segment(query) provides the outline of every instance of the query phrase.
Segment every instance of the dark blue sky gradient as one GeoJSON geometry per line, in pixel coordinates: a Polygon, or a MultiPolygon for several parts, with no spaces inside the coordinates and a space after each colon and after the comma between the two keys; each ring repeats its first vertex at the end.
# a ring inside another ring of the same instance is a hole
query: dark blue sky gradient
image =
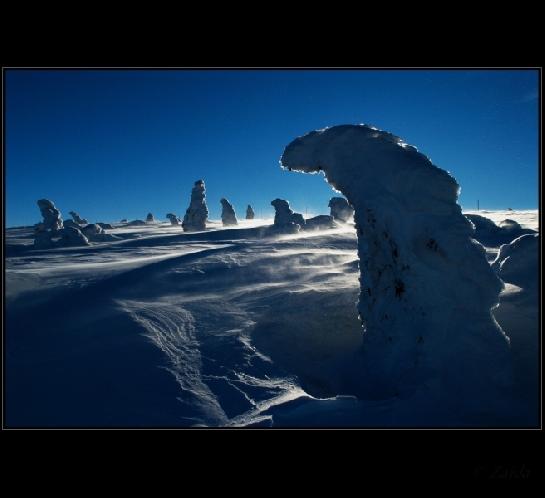
{"type": "Polygon", "coordinates": [[[255,71],[193,70],[62,70],[6,70],[5,75],[5,139],[6,221],[8,226],[32,224],[41,220],[36,200],[43,197],[53,200],[67,219],[71,209],[92,221],[117,221],[122,218],[143,218],[150,210],[159,219],[171,211],[183,216],[194,180],[204,178],[211,218],[219,218],[221,196],[231,199],[240,217],[249,202],[260,215],[272,214],[271,200],[277,197],[286,198],[297,212],[328,213],[327,202],[333,192],[321,177],[281,171],[278,161],[283,149],[293,138],[315,129],[345,123],[367,123],[396,134],[428,156],[438,166],[451,172],[462,186],[460,202],[464,208],[474,209],[478,198],[482,209],[534,209],[538,207],[538,72],[534,70],[469,71],[269,70],[255,71]]]}

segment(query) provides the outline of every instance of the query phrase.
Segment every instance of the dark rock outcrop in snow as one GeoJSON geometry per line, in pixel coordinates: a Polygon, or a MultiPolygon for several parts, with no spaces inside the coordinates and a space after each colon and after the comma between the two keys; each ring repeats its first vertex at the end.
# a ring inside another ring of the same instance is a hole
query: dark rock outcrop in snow
{"type": "Polygon", "coordinates": [[[227,199],[223,198],[220,200],[222,207],[222,212],[221,216],[222,222],[224,226],[234,225],[238,224],[235,211],[231,203],[227,199]]]}
{"type": "Polygon", "coordinates": [[[86,219],[82,219],[77,212],[71,211],[69,213],[71,216],[74,222],[79,225],[83,225],[88,224],[88,221],[86,219]]]}
{"type": "Polygon", "coordinates": [[[146,218],[146,222],[149,223],[155,223],[155,221],[154,217],[152,213],[148,213],[147,217],[146,218]]]}
{"type": "Polygon", "coordinates": [[[203,180],[197,180],[195,183],[191,193],[191,198],[190,205],[187,210],[183,220],[182,225],[184,231],[201,231],[206,229],[206,224],[208,217],[208,211],[205,199],[205,185],[203,180]]]}
{"type": "Polygon", "coordinates": [[[170,220],[172,226],[173,225],[178,225],[182,222],[181,221],[176,215],[172,213],[168,213],[167,215],[166,213],[166,218],[170,220]]]}
{"type": "Polygon", "coordinates": [[[332,197],[329,202],[328,207],[330,207],[330,213],[333,218],[342,222],[346,222],[352,218],[354,213],[354,209],[348,202],[345,198],[339,197],[332,197]]]}
{"type": "Polygon", "coordinates": [[[255,214],[251,205],[249,205],[247,206],[246,215],[246,219],[253,219],[255,218],[255,214]]]}
{"type": "Polygon", "coordinates": [[[436,400],[442,400],[450,410],[458,410],[457,402],[464,402],[464,414],[495,410],[495,402],[503,403],[503,390],[512,380],[511,360],[508,339],[491,316],[491,308],[497,305],[502,284],[487,262],[483,246],[472,239],[473,228],[457,203],[459,187],[454,178],[436,166],[426,157],[394,135],[366,125],[343,125],[312,132],[291,142],[286,148],[280,161],[284,169],[309,173],[322,172],[335,190],[342,192],[355,210],[360,265],[360,294],[358,308],[364,329],[363,342],[363,369],[365,396],[382,399],[403,394],[426,392],[436,400]]]}
{"type": "Polygon", "coordinates": [[[465,214],[465,217],[469,219],[474,227],[474,232],[473,237],[484,245],[490,247],[496,247],[500,245],[509,243],[522,235],[529,234],[536,234],[534,230],[523,228],[516,221],[507,219],[501,222],[499,226],[495,224],[492,220],[483,216],[475,214],[465,214]]]}

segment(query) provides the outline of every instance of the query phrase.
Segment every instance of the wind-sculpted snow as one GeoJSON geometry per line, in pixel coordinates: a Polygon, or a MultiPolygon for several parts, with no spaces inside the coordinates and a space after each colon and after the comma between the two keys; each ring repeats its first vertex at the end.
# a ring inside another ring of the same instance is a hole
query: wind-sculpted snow
{"type": "Polygon", "coordinates": [[[196,231],[202,231],[206,229],[206,223],[208,219],[208,210],[205,198],[205,185],[203,180],[196,181],[192,190],[190,204],[187,210],[182,223],[183,230],[187,232],[196,231]]]}
{"type": "Polygon", "coordinates": [[[490,219],[476,214],[464,214],[472,223],[475,229],[473,237],[484,245],[497,247],[502,244],[508,244],[515,239],[526,234],[535,234],[534,230],[521,227],[519,223],[513,220],[507,219],[502,220],[499,225],[490,219]]]}
{"type": "Polygon", "coordinates": [[[176,226],[180,225],[181,221],[174,213],[167,213],[166,218],[170,220],[171,224],[176,226]]]}
{"type": "Polygon", "coordinates": [[[222,208],[221,218],[224,226],[233,225],[237,225],[238,223],[235,211],[231,203],[227,199],[223,198],[220,201],[222,208]]]}
{"type": "Polygon", "coordinates": [[[282,232],[289,233],[297,233],[305,223],[305,221],[302,215],[298,213],[294,213],[291,209],[288,201],[276,198],[271,203],[275,210],[274,225],[272,229],[282,232]]]}
{"type": "Polygon", "coordinates": [[[70,211],[69,213],[71,216],[74,222],[79,225],[84,225],[88,223],[88,221],[87,220],[80,217],[78,213],[74,211],[70,211]]]}
{"type": "Polygon", "coordinates": [[[360,266],[360,292],[358,308],[364,330],[361,381],[369,387],[367,396],[382,399],[394,396],[418,396],[425,391],[450,408],[471,413],[503,410],[503,391],[511,382],[510,354],[508,340],[490,314],[503,285],[488,265],[483,247],[472,239],[472,227],[457,203],[459,187],[454,178],[445,171],[433,165],[428,158],[392,134],[364,125],[345,125],[312,132],[295,140],[286,147],[281,159],[284,169],[309,173],[323,172],[334,189],[342,193],[355,210],[360,266]]]}
{"type": "Polygon", "coordinates": [[[508,244],[502,245],[496,258],[492,264],[492,268],[496,271],[502,280],[516,285],[521,288],[526,289],[536,287],[538,282],[539,268],[539,233],[522,235],[508,244]]]}
{"type": "Polygon", "coordinates": [[[514,417],[503,417],[485,410],[478,417],[443,405],[432,388],[411,396],[369,401],[363,367],[361,325],[353,308],[359,292],[356,230],[351,223],[290,234],[268,230],[272,220],[240,220],[236,227],[223,228],[221,220],[209,220],[206,232],[186,233],[167,222],[141,226],[115,225],[112,232],[119,240],[77,247],[58,247],[43,252],[32,249],[32,227],[6,230],[6,368],[5,422],[9,427],[72,427],[299,426],[338,427],[535,426],[537,368],[528,369],[536,350],[520,331],[521,311],[529,308],[500,306],[502,327],[507,322],[518,349],[520,396],[513,405],[514,417]]]}

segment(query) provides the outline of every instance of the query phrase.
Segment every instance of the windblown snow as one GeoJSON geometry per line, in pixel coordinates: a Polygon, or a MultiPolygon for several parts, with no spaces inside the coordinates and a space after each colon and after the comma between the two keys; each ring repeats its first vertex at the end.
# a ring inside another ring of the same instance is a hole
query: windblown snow
{"type": "Polygon", "coordinates": [[[470,425],[535,425],[532,412],[537,399],[537,303],[525,297],[526,308],[520,307],[522,289],[504,294],[495,315],[514,346],[516,377],[520,385],[518,406],[523,414],[512,418],[486,416],[467,419],[445,409],[438,409],[434,398],[370,400],[362,397],[361,374],[361,325],[354,311],[359,292],[356,232],[352,223],[322,230],[271,236],[267,230],[273,220],[240,220],[237,228],[223,228],[220,221],[209,221],[208,232],[191,234],[168,222],[138,227],[115,225],[111,233],[120,239],[81,247],[65,247],[39,251],[31,249],[33,229],[10,229],[6,231],[6,424],[13,426],[172,427],[195,426],[281,426],[366,427],[470,425]]]}

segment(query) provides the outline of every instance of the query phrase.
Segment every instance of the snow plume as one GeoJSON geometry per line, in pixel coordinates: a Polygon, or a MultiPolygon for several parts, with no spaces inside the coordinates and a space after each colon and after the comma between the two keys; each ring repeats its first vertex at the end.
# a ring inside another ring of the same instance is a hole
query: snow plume
{"type": "Polygon", "coordinates": [[[208,218],[208,211],[205,199],[205,185],[203,180],[197,180],[195,183],[191,193],[191,198],[190,205],[187,210],[183,220],[182,225],[184,231],[201,231],[206,229],[206,222],[208,218]]]}
{"type": "Polygon", "coordinates": [[[291,142],[281,157],[282,168],[308,173],[323,172],[334,189],[342,193],[355,210],[360,266],[360,291],[358,309],[363,325],[363,370],[368,397],[379,399],[428,392],[457,411],[465,401],[465,413],[475,413],[493,409],[493,401],[502,399],[498,392],[511,383],[509,341],[491,315],[491,309],[497,305],[502,283],[487,263],[483,246],[471,238],[473,226],[462,214],[457,201],[459,186],[450,174],[432,164],[428,158],[394,135],[366,125],[343,125],[312,132],[291,142]]]}
{"type": "Polygon", "coordinates": [[[238,224],[236,216],[235,211],[231,203],[227,199],[223,198],[220,200],[222,207],[222,212],[221,216],[222,222],[224,226],[231,225],[236,225],[238,224]]]}

